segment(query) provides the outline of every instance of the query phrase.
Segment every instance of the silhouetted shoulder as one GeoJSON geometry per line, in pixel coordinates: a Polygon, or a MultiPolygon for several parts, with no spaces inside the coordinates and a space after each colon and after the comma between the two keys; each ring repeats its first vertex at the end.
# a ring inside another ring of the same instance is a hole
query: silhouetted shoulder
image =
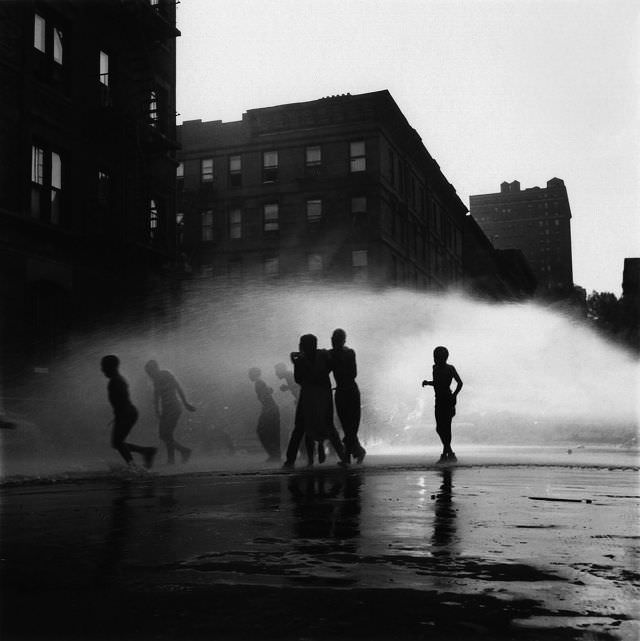
{"type": "Polygon", "coordinates": [[[176,380],[174,376],[171,372],[167,370],[163,370],[160,374],[162,384],[168,386],[172,386],[176,384],[176,380]]]}
{"type": "Polygon", "coordinates": [[[108,393],[109,401],[116,410],[128,407],[131,403],[129,395],[129,390],[127,381],[120,374],[110,379],[108,386],[108,393]]]}

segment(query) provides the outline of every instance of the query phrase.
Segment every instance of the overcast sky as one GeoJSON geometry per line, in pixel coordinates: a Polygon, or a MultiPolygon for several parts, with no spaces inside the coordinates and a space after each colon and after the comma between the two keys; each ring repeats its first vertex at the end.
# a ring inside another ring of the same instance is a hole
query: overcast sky
{"type": "Polygon", "coordinates": [[[620,292],[624,257],[640,255],[639,115],[640,59],[639,47],[640,3],[635,0],[182,0],[178,7],[178,72],[177,93],[179,121],[191,119],[234,121],[249,109],[309,100],[347,92],[353,94],[388,89],[467,207],[470,195],[497,192],[502,181],[519,180],[522,187],[545,186],[548,179],[558,176],[566,182],[571,207],[574,281],[588,290],[620,292]]]}

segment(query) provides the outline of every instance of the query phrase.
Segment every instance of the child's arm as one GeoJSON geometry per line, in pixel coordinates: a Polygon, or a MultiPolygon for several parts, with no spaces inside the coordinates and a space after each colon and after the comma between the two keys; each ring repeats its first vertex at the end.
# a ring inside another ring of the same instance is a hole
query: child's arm
{"type": "Polygon", "coordinates": [[[159,390],[157,386],[154,386],[154,398],[153,402],[154,406],[154,410],[157,417],[159,417],[161,412],[160,395],[160,394],[159,390]]]}
{"type": "Polygon", "coordinates": [[[453,393],[454,398],[456,398],[463,386],[463,382],[456,370],[452,365],[452,374],[453,378],[456,382],[456,387],[453,393]]]}
{"type": "Polygon", "coordinates": [[[196,410],[195,406],[191,405],[187,400],[185,395],[178,381],[174,378],[176,392],[177,392],[184,406],[188,411],[193,412],[196,410]]]}

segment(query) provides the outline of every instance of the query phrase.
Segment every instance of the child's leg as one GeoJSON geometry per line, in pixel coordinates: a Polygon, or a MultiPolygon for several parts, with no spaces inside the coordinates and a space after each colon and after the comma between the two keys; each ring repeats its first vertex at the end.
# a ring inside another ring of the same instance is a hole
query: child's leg
{"type": "Polygon", "coordinates": [[[118,451],[127,464],[132,462],[132,456],[129,448],[124,440],[116,436],[115,431],[112,437],[112,447],[118,451]]]}
{"type": "Polygon", "coordinates": [[[115,420],[114,423],[111,436],[111,446],[118,451],[127,464],[132,462],[132,456],[129,447],[125,441],[126,437],[130,431],[132,426],[119,420],[115,420]]]}
{"type": "Polygon", "coordinates": [[[438,421],[437,426],[437,431],[439,435],[443,445],[443,454],[448,455],[452,453],[451,444],[451,417],[440,417],[440,421],[438,421]]]}
{"type": "Polygon", "coordinates": [[[159,437],[165,444],[167,452],[167,461],[169,464],[173,464],[175,459],[175,443],[173,437],[173,433],[176,427],[179,416],[179,412],[160,415],[159,428],[159,437]]]}
{"type": "Polygon", "coordinates": [[[329,441],[333,447],[340,460],[343,464],[348,462],[345,452],[343,444],[334,426],[329,432],[329,441]]]}
{"type": "Polygon", "coordinates": [[[305,442],[307,454],[308,462],[308,466],[312,466],[314,462],[314,458],[315,444],[314,440],[309,436],[305,434],[305,442]]]}

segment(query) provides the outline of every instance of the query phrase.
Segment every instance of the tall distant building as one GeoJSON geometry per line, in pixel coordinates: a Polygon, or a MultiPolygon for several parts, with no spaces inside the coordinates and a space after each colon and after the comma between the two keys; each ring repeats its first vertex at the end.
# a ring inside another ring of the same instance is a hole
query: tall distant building
{"type": "Polygon", "coordinates": [[[534,187],[521,190],[519,181],[503,182],[499,193],[470,196],[470,212],[496,249],[518,249],[522,251],[533,271],[538,283],[538,292],[542,294],[561,295],[570,292],[573,287],[571,237],[570,223],[571,212],[565,184],[560,178],[553,178],[547,182],[546,188],[534,187]]]}
{"type": "Polygon", "coordinates": [[[421,288],[441,288],[462,283],[462,241],[466,208],[387,90],[365,94],[333,96],[319,100],[248,110],[238,122],[187,120],[179,128],[178,206],[179,240],[186,262],[193,268],[194,274],[235,284],[285,278],[330,280],[421,288]]]}
{"type": "Polygon", "coordinates": [[[71,324],[95,318],[97,313],[126,309],[127,294],[133,296],[155,279],[165,263],[175,258],[175,36],[175,2],[168,0],[22,0],[18,2],[0,2],[0,306],[0,359],[5,377],[13,380],[53,365],[71,324]]]}

